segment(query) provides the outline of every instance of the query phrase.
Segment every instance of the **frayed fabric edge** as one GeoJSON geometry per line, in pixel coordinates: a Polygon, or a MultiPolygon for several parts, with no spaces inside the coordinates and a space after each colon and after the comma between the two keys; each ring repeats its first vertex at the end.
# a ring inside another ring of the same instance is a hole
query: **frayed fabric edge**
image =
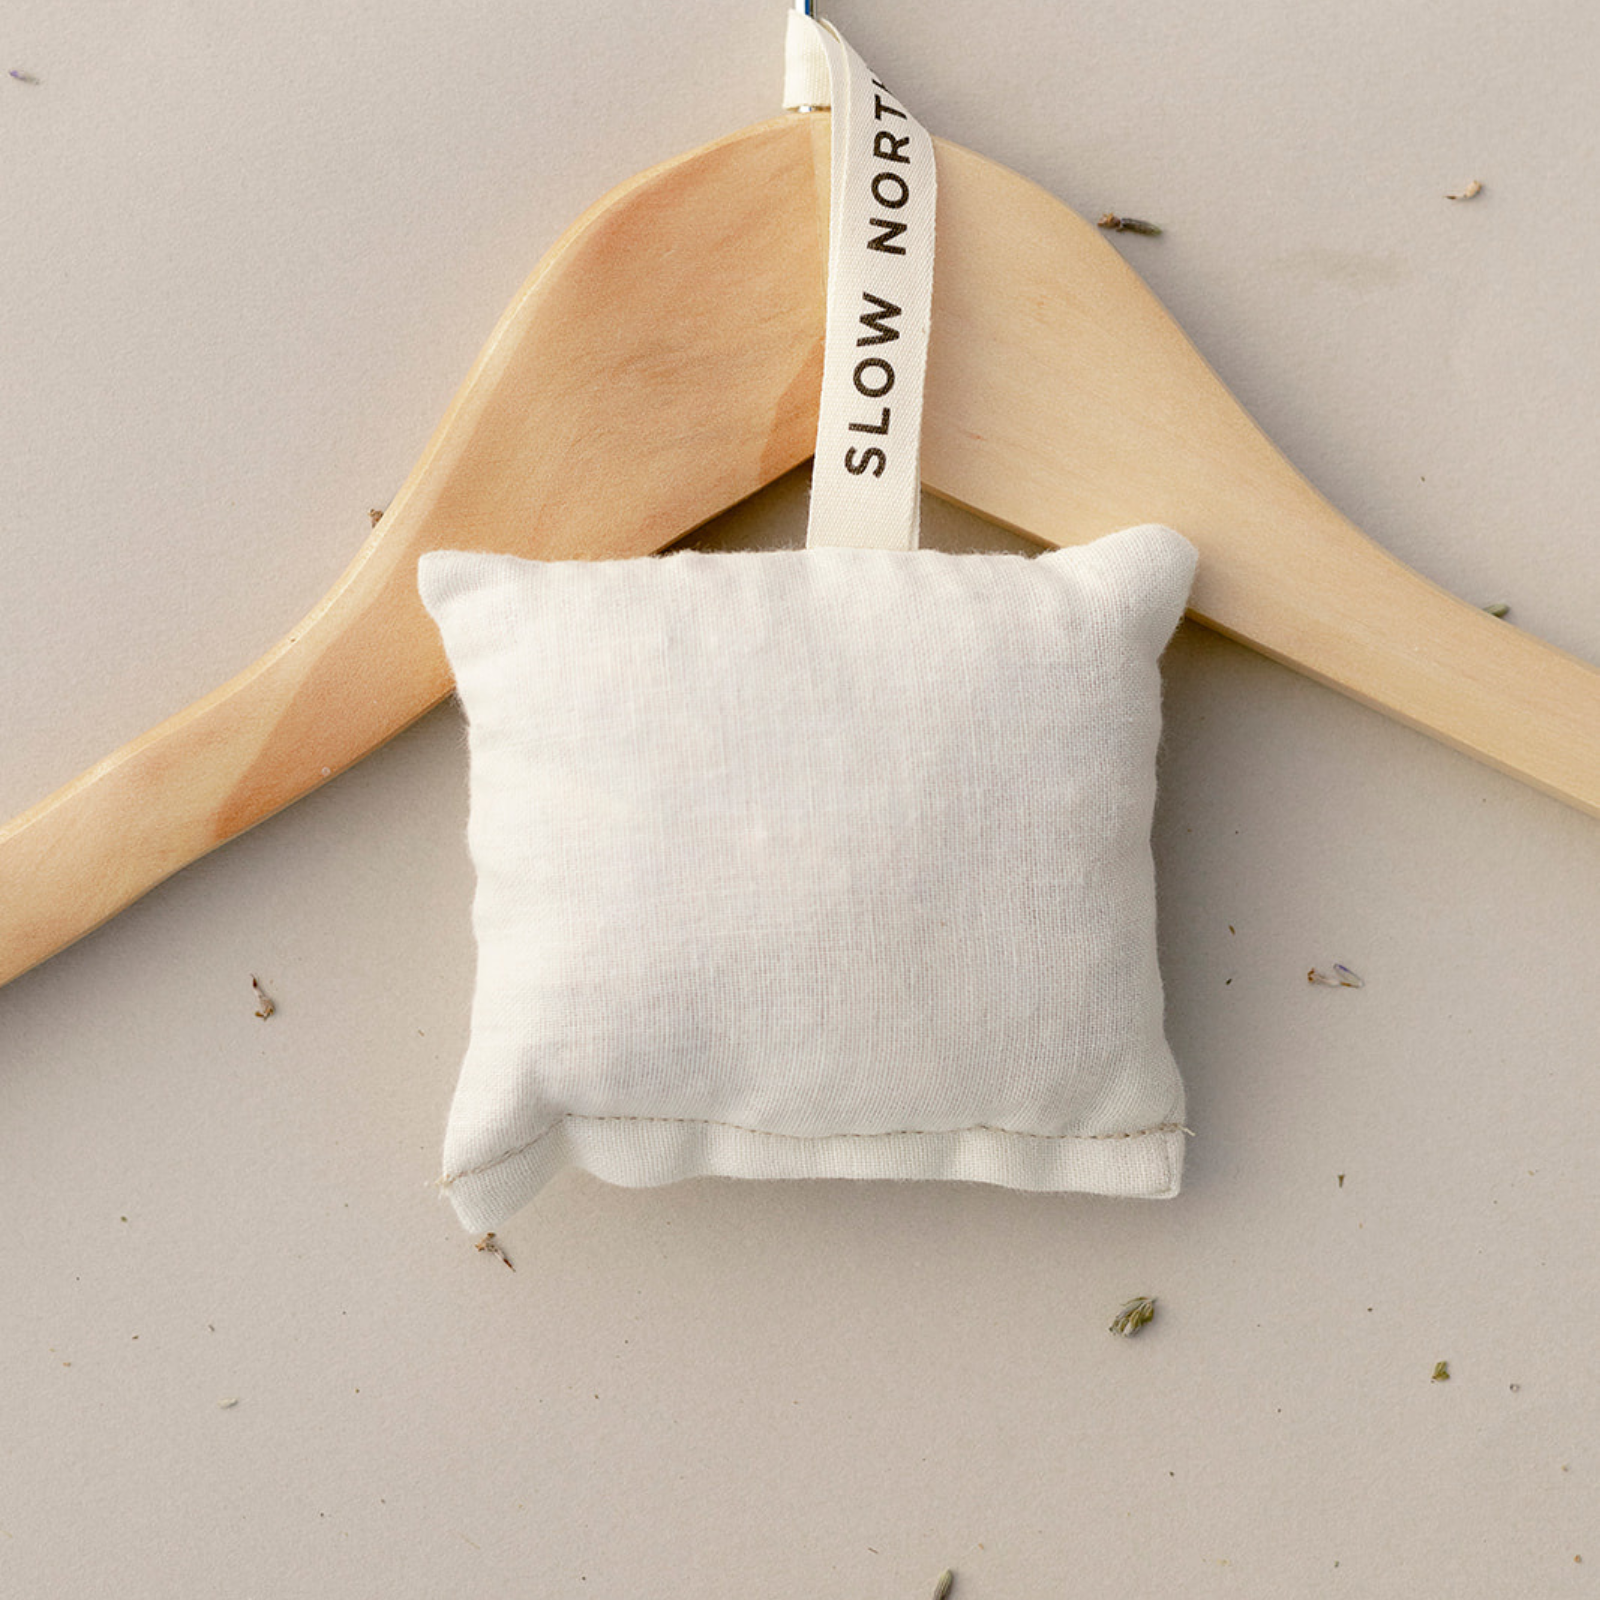
{"type": "Polygon", "coordinates": [[[437,1180],[467,1231],[478,1233],[501,1226],[564,1167],[575,1166],[619,1187],[651,1187],[703,1176],[761,1179],[935,1180],[976,1182],[1032,1192],[1073,1192],[1132,1198],[1171,1198],[1179,1193],[1187,1128],[1175,1121],[1124,1134],[1038,1135],[991,1127],[803,1137],[693,1119],[566,1116],[518,1150],[475,1169],[437,1180]]]}

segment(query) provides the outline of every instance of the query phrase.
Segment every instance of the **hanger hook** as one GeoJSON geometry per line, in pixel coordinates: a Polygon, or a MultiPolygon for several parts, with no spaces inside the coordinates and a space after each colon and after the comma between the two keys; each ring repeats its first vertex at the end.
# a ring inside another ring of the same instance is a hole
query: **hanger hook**
{"type": "Polygon", "coordinates": [[[794,0],[794,10],[806,17],[813,17],[815,13],[814,6],[814,0],[794,0]]]}

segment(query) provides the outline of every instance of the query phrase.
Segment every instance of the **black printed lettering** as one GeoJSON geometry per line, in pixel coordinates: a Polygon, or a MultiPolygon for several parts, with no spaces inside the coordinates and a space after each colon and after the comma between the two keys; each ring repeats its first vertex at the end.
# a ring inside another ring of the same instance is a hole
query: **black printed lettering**
{"type": "Polygon", "coordinates": [[[905,164],[910,164],[912,158],[902,152],[911,142],[911,136],[897,137],[887,130],[880,130],[875,133],[873,148],[873,154],[878,159],[905,164]]]}
{"type": "Polygon", "coordinates": [[[846,471],[853,475],[860,475],[870,469],[872,476],[880,478],[887,464],[887,457],[884,451],[878,447],[874,446],[860,452],[852,448],[846,451],[844,461],[846,471]]]}
{"type": "Polygon", "coordinates": [[[887,435],[890,427],[891,407],[883,406],[881,414],[881,420],[879,424],[856,423],[848,423],[848,430],[878,435],[887,435]]]}
{"type": "Polygon", "coordinates": [[[856,341],[857,348],[895,341],[899,336],[898,329],[890,325],[887,319],[901,315],[901,308],[867,291],[863,291],[863,298],[878,309],[863,311],[859,320],[863,327],[873,330],[871,334],[861,334],[856,341]]]}
{"type": "Polygon", "coordinates": [[[882,120],[885,115],[891,115],[908,120],[906,112],[893,105],[886,102],[881,95],[875,95],[875,120],[882,120]]]}
{"type": "Polygon", "coordinates": [[[868,223],[869,227],[885,230],[867,240],[867,249],[905,256],[907,247],[891,242],[907,230],[907,224],[896,222],[889,219],[871,218],[868,223]]]}
{"type": "Polygon", "coordinates": [[[869,398],[880,398],[892,390],[895,380],[894,367],[882,358],[872,357],[863,359],[854,369],[853,380],[857,392],[869,398]],[[869,376],[875,372],[881,380],[875,388],[869,384],[869,376]]]}
{"type": "Polygon", "coordinates": [[[900,209],[906,204],[910,196],[910,189],[904,177],[892,171],[884,171],[875,174],[871,182],[871,191],[875,200],[886,209],[900,209]]]}

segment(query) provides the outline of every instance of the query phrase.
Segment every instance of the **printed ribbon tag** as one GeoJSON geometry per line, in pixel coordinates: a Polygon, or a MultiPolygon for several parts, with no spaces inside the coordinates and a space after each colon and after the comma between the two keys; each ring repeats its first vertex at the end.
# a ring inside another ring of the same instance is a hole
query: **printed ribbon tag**
{"type": "Polygon", "coordinates": [[[911,550],[918,545],[920,502],[920,438],[933,280],[936,180],[932,139],[830,25],[810,20],[827,61],[832,93],[830,232],[824,368],[806,544],[911,550]]]}

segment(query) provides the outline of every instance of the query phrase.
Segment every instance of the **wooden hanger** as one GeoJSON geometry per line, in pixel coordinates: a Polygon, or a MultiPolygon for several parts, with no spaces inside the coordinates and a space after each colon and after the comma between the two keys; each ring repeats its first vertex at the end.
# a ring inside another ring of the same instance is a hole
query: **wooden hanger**
{"type": "MultiPolygon", "coordinates": [[[[638,176],[599,201],[552,249],[503,316],[406,483],[333,591],[262,660],[0,829],[0,984],[87,933],[172,873],[343,771],[430,708],[452,688],[437,634],[415,595],[416,558],[431,547],[486,548],[546,559],[632,558],[662,549],[805,460],[813,447],[822,351],[829,120],[820,113],[761,123],[638,176]]],[[[1202,552],[1190,616],[1595,815],[1600,815],[1600,671],[1447,594],[1387,556],[1316,493],[1263,435],[1101,233],[1033,184],[961,148],[939,141],[938,256],[922,461],[929,490],[1047,545],[1079,543],[1130,524],[1164,521],[1187,534],[1202,552]]]]}

